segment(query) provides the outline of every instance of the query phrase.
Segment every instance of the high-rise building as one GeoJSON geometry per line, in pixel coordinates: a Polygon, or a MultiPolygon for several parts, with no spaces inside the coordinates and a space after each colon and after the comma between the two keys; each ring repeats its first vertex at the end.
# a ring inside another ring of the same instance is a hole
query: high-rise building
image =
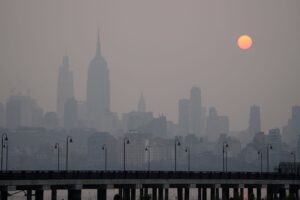
{"type": "Polygon", "coordinates": [[[139,112],[134,111],[127,113],[123,113],[122,115],[123,127],[126,132],[133,131],[133,130],[136,131],[140,130],[144,127],[146,126],[153,121],[154,117],[152,112],[139,112]]]}
{"type": "Polygon", "coordinates": [[[5,127],[5,111],[4,107],[2,103],[0,103],[0,127],[5,127]]]}
{"type": "Polygon", "coordinates": [[[300,134],[300,106],[293,106],[292,109],[292,116],[291,123],[292,127],[295,132],[299,132],[297,133],[300,134]]]}
{"type": "Polygon", "coordinates": [[[283,137],[284,141],[290,145],[295,147],[297,144],[298,137],[300,136],[300,106],[293,106],[292,109],[292,115],[290,119],[288,120],[288,124],[284,127],[283,128],[283,137]]]}
{"type": "Polygon", "coordinates": [[[269,130],[269,132],[267,136],[267,142],[272,145],[272,149],[270,152],[270,164],[271,168],[272,168],[278,165],[281,159],[283,145],[282,142],[280,130],[279,128],[277,128],[269,130]]]}
{"type": "Polygon", "coordinates": [[[252,107],[251,105],[250,112],[249,124],[248,131],[251,136],[252,136],[256,133],[261,132],[261,122],[260,111],[260,107],[255,105],[253,105],[252,107]]]}
{"type": "Polygon", "coordinates": [[[145,100],[142,92],[138,103],[137,111],[140,112],[146,112],[146,105],[145,100]]]}
{"type": "Polygon", "coordinates": [[[11,96],[6,104],[6,116],[7,128],[12,129],[19,127],[21,122],[21,103],[19,99],[14,96],[11,96]]]}
{"type": "Polygon", "coordinates": [[[178,114],[179,112],[178,119],[178,124],[179,134],[182,135],[186,135],[190,134],[189,126],[190,122],[190,100],[186,99],[180,99],[178,105],[178,114]]]}
{"type": "Polygon", "coordinates": [[[92,128],[96,128],[101,131],[102,127],[104,126],[104,122],[103,117],[104,119],[106,113],[110,112],[110,86],[109,71],[106,60],[104,58],[101,53],[100,41],[98,32],[98,38],[96,48],[96,53],[95,57],[91,61],[88,69],[87,90],[87,110],[89,125],[92,128]]]}
{"type": "Polygon", "coordinates": [[[61,66],[59,68],[58,82],[57,95],[57,112],[59,120],[60,125],[63,126],[64,124],[64,107],[67,100],[70,99],[74,98],[73,73],[69,68],[69,58],[68,56],[64,56],[63,59],[61,66]]]}
{"type": "Polygon", "coordinates": [[[228,134],[229,132],[229,121],[228,116],[219,116],[217,111],[216,108],[212,107],[210,108],[209,109],[209,114],[207,118],[207,134],[208,138],[212,140],[216,140],[222,134],[228,134]]]}
{"type": "Polygon", "coordinates": [[[57,129],[59,125],[57,113],[53,112],[47,112],[46,114],[45,112],[44,119],[44,127],[47,129],[52,130],[57,129]]]}
{"type": "Polygon", "coordinates": [[[145,133],[149,133],[156,136],[161,137],[165,137],[167,133],[167,120],[165,116],[162,115],[156,118],[153,118],[151,122],[142,127],[141,127],[140,131],[145,133]]]}
{"type": "Polygon", "coordinates": [[[78,126],[78,109],[77,102],[74,98],[70,98],[65,102],[64,111],[64,127],[68,129],[75,128],[78,126]]]}
{"type": "Polygon", "coordinates": [[[202,117],[201,112],[202,108],[201,99],[201,93],[200,88],[196,87],[192,87],[190,95],[190,129],[191,127],[190,131],[191,133],[200,136],[204,134],[202,133],[201,132],[202,128],[201,125],[202,125],[201,121],[202,117]]]}
{"type": "Polygon", "coordinates": [[[78,126],[82,128],[84,127],[86,128],[88,124],[87,114],[86,101],[77,101],[77,108],[78,122],[78,126]]]}
{"type": "Polygon", "coordinates": [[[43,112],[42,109],[37,105],[36,101],[29,96],[28,95],[22,96],[24,95],[15,95],[10,97],[6,105],[6,114],[7,128],[14,129],[20,127],[27,127],[40,126],[42,122],[38,122],[39,118],[40,115],[41,117],[43,112]]]}
{"type": "Polygon", "coordinates": [[[252,140],[256,133],[261,132],[261,122],[260,111],[260,107],[255,105],[254,105],[250,107],[250,111],[248,127],[244,132],[242,132],[240,140],[241,140],[242,144],[247,144],[252,141],[252,140]]]}
{"type": "Polygon", "coordinates": [[[297,148],[296,146],[297,152],[296,153],[297,159],[300,159],[300,134],[297,139],[297,148]]]}

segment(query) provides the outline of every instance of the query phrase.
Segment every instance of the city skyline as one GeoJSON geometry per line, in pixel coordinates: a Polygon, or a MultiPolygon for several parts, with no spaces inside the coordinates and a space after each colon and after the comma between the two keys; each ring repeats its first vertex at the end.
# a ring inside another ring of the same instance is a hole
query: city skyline
{"type": "MultiPolygon", "coordinates": [[[[57,114],[60,126],[64,127],[64,119],[63,115],[64,111],[64,105],[62,105],[68,101],[66,100],[72,99],[79,103],[80,102],[85,102],[85,107],[87,104],[87,99],[81,100],[76,99],[74,93],[75,87],[74,89],[75,84],[73,78],[73,69],[69,65],[70,61],[70,56],[66,53],[62,58],[62,64],[58,68],[58,75],[57,82],[58,80],[57,88],[57,92],[56,109],[49,111],[45,110],[44,109],[45,113],[50,112],[57,112],[57,114]]],[[[100,33],[98,28],[97,32],[96,51],[94,58],[92,59],[87,70],[88,71],[91,66],[96,67],[101,66],[105,68],[107,75],[108,87],[106,105],[102,108],[100,112],[104,113],[106,112],[110,113],[110,81],[109,68],[102,54],[101,45],[100,33]]],[[[251,126],[251,120],[258,120],[259,126],[258,131],[251,131],[254,133],[260,132],[263,125],[261,121],[260,106],[255,104],[250,104],[250,113],[249,124],[244,127],[240,129],[236,130],[229,129],[229,122],[230,116],[226,116],[227,118],[228,128],[226,133],[231,133],[233,132],[247,130],[247,126],[251,126]],[[255,109],[259,109],[258,114],[259,112],[258,119],[251,119],[253,107],[255,109]]],[[[201,88],[194,85],[191,88],[191,94],[188,107],[195,108],[190,110],[194,112],[194,114],[190,113],[187,115],[197,115],[197,110],[191,103],[194,97],[194,105],[198,102],[201,108],[204,112],[205,117],[209,117],[208,113],[206,109],[215,108],[215,106],[208,107],[205,105],[202,106],[201,88]],[[198,91],[194,91],[199,89],[199,94],[197,94],[198,91]]],[[[139,104],[145,104],[145,99],[142,91],[139,98],[138,105],[137,109],[134,107],[127,111],[128,112],[137,110],[138,111],[140,106],[147,106],[139,104]]],[[[200,123],[204,123],[204,122],[197,123],[198,121],[202,121],[201,116],[199,116],[195,118],[196,122],[189,122],[189,129],[193,130],[196,129],[193,124],[197,125],[200,132],[200,130],[200,123]]],[[[22,92],[13,93],[8,97],[15,96],[22,96],[31,98],[31,90],[27,88],[26,93],[22,92]]],[[[266,130],[270,129],[275,128],[283,129],[288,121],[286,118],[286,122],[281,126],[275,126],[267,128],[266,130]]],[[[178,119],[171,122],[179,122],[180,114],[178,114],[178,119]]],[[[94,100],[94,106],[100,102],[95,100],[94,100]]],[[[182,98],[177,100],[180,105],[180,101],[186,99],[182,98]]],[[[97,126],[89,124],[90,127],[96,128],[97,126]]],[[[94,87],[87,85],[86,93],[89,87],[92,88],[94,87]]],[[[197,130],[195,135],[201,135],[197,130]]],[[[123,114],[127,112],[122,113],[118,113],[119,117],[123,114]]],[[[186,135],[185,131],[179,134],[186,135]]],[[[89,76],[97,73],[91,72],[89,76]]],[[[91,84],[96,85],[91,80],[91,84]]],[[[194,133],[195,131],[190,131],[189,133],[194,133]]],[[[296,104],[291,106],[297,106],[296,104]]],[[[160,113],[154,113],[158,115],[160,113]]],[[[99,117],[98,121],[101,121],[99,117]]],[[[198,115],[202,115],[200,113],[198,115]]],[[[192,118],[188,117],[192,120],[192,118]]],[[[92,94],[92,92],[89,93],[92,94]]],[[[34,101],[35,100],[33,96],[34,101]]]]}
{"type": "Polygon", "coordinates": [[[300,199],[300,0],[120,0],[47,0],[0,0],[0,190],[0,200],[20,199],[117,200],[194,200],[281,199],[300,199]]]}
{"type": "Polygon", "coordinates": [[[209,107],[213,106],[230,117],[232,130],[242,130],[248,124],[248,110],[251,105],[261,105],[262,130],[284,126],[290,113],[291,106],[299,104],[300,100],[298,86],[299,62],[299,19],[299,3],[293,0],[287,2],[267,0],[263,2],[255,0],[250,2],[231,0],[226,3],[218,0],[206,2],[154,1],[144,3],[134,0],[118,3],[92,0],[88,3],[68,1],[58,3],[57,1],[44,3],[31,0],[25,2],[1,1],[1,16],[0,25],[3,32],[0,37],[1,44],[1,68],[4,74],[0,82],[0,102],[4,103],[9,96],[11,90],[25,92],[30,88],[32,96],[48,111],[55,111],[57,65],[60,65],[62,56],[68,54],[74,75],[75,97],[80,101],[85,100],[87,69],[90,60],[95,51],[94,47],[97,27],[101,29],[102,51],[110,67],[112,111],[123,113],[136,108],[136,102],[142,90],[147,101],[148,109],[158,114],[163,112],[171,121],[177,122],[177,100],[188,95],[190,88],[195,85],[201,88],[203,95],[203,105],[209,107]],[[242,52],[236,45],[237,37],[243,34],[248,34],[252,36],[254,43],[252,48],[242,52]],[[89,10],[87,16],[80,9],[89,10]],[[32,77],[32,72],[40,75],[32,77]],[[156,12],[154,19],[150,17],[156,12]],[[127,93],[121,94],[125,88],[127,93]],[[172,9],[168,9],[170,4],[172,9]]]}

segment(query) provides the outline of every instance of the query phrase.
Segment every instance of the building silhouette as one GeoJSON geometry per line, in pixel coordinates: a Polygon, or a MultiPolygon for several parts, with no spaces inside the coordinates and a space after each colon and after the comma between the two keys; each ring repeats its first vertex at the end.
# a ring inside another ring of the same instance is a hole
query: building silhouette
{"type": "Polygon", "coordinates": [[[109,70],[106,61],[102,55],[100,43],[99,32],[98,33],[98,38],[96,48],[96,53],[94,57],[91,61],[88,69],[87,90],[87,112],[89,124],[89,127],[98,129],[99,131],[103,130],[105,114],[110,112],[110,87],[109,70]]]}
{"type": "Polygon", "coordinates": [[[189,129],[190,123],[190,100],[186,99],[180,99],[178,105],[178,113],[179,111],[178,118],[178,124],[179,134],[182,135],[188,135],[190,132],[190,127],[189,129]]]}
{"type": "Polygon", "coordinates": [[[292,109],[292,115],[291,126],[292,126],[294,130],[299,132],[300,130],[300,106],[293,106],[292,109]]]}
{"type": "Polygon", "coordinates": [[[137,111],[140,112],[146,112],[146,105],[145,100],[143,94],[144,93],[141,93],[140,98],[138,104],[137,111]]]}
{"type": "Polygon", "coordinates": [[[278,165],[281,160],[281,156],[283,149],[283,145],[280,130],[279,128],[273,128],[275,129],[270,129],[267,136],[267,142],[272,145],[272,149],[270,152],[270,166],[272,167],[276,167],[274,166],[278,165]]]}
{"type": "Polygon", "coordinates": [[[206,108],[202,107],[201,98],[201,91],[199,87],[198,87],[193,86],[190,92],[190,99],[180,99],[178,103],[178,130],[180,135],[185,135],[192,134],[203,137],[205,135],[206,131],[206,108]]]}
{"type": "Polygon", "coordinates": [[[12,95],[14,96],[10,96],[9,100],[7,101],[6,108],[6,116],[7,128],[11,129],[15,129],[19,127],[37,127],[42,126],[43,110],[38,105],[35,99],[32,98],[28,95],[12,95]]]}
{"type": "Polygon", "coordinates": [[[4,107],[2,103],[0,103],[0,127],[5,127],[5,111],[4,107]]]}
{"type": "Polygon", "coordinates": [[[64,127],[68,129],[70,129],[78,127],[78,107],[77,102],[74,98],[70,98],[65,102],[64,111],[64,127]]]}
{"type": "Polygon", "coordinates": [[[298,160],[300,159],[300,136],[298,136],[297,141],[296,152],[297,156],[296,154],[297,157],[297,161],[298,160]]]}
{"type": "Polygon", "coordinates": [[[202,120],[202,116],[201,112],[202,108],[201,99],[201,93],[200,88],[196,87],[192,87],[190,95],[190,127],[191,127],[190,131],[192,134],[199,135],[197,136],[203,135],[203,130],[201,126],[203,125],[202,120]]]}
{"type": "Polygon", "coordinates": [[[298,138],[300,135],[300,106],[293,106],[291,112],[292,117],[288,119],[288,123],[287,125],[283,127],[283,140],[293,147],[296,147],[298,138]]]}
{"type": "Polygon", "coordinates": [[[209,114],[207,118],[207,137],[212,140],[216,140],[220,135],[221,134],[228,134],[229,132],[229,120],[228,116],[222,116],[218,115],[216,108],[212,107],[210,108],[209,109],[209,114]]]}
{"type": "Polygon", "coordinates": [[[43,123],[45,128],[48,130],[53,130],[58,128],[59,124],[59,120],[56,112],[49,112],[45,113],[43,121],[45,122],[43,123]]]}
{"type": "Polygon", "coordinates": [[[64,124],[64,107],[67,100],[70,99],[74,98],[74,94],[73,77],[73,72],[70,70],[69,65],[69,57],[64,55],[62,63],[59,68],[58,82],[57,95],[57,112],[60,126],[63,126],[64,124]]]}
{"type": "Polygon", "coordinates": [[[248,130],[251,136],[252,136],[256,133],[260,132],[261,130],[261,122],[260,111],[260,107],[255,105],[253,105],[252,107],[251,105],[250,112],[249,125],[248,130]]]}

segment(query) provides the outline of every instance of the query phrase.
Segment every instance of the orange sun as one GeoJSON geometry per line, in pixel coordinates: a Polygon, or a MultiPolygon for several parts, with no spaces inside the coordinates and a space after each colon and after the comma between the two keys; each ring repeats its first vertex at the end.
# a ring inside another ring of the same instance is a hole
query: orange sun
{"type": "Polygon", "coordinates": [[[253,41],[251,37],[248,35],[241,35],[238,39],[237,44],[240,49],[245,50],[249,49],[253,45],[253,41]]]}

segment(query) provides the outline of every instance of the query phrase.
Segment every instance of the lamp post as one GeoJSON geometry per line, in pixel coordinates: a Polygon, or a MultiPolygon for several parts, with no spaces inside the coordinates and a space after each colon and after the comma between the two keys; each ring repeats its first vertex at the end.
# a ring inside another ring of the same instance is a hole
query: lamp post
{"type": "Polygon", "coordinates": [[[150,171],[150,150],[151,146],[149,145],[145,147],[145,150],[148,154],[148,171],[150,171]]]}
{"type": "Polygon", "coordinates": [[[3,132],[2,136],[1,140],[2,138],[1,147],[1,173],[3,169],[3,153],[5,146],[4,142],[7,141],[8,141],[8,137],[6,133],[4,133],[3,132]]]}
{"type": "Polygon", "coordinates": [[[68,153],[69,143],[72,143],[73,141],[71,136],[67,136],[66,141],[66,172],[68,169],[68,158],[69,154],[68,156],[69,151],[68,153]]]}
{"type": "Polygon", "coordinates": [[[185,152],[189,153],[188,154],[188,171],[190,171],[190,147],[186,147],[185,152]]]}
{"type": "Polygon", "coordinates": [[[105,143],[102,147],[102,149],[104,152],[104,156],[105,160],[103,161],[105,161],[104,166],[105,171],[107,171],[107,146],[105,143]]]}
{"type": "Polygon", "coordinates": [[[54,148],[57,149],[57,169],[59,172],[60,168],[60,148],[59,143],[56,143],[54,148]]]}
{"type": "Polygon", "coordinates": [[[177,139],[175,139],[174,147],[175,155],[175,161],[174,166],[175,164],[174,169],[176,173],[177,170],[177,146],[180,146],[181,145],[179,140],[177,139]]]}
{"type": "Polygon", "coordinates": [[[271,144],[267,144],[267,172],[269,172],[269,150],[273,150],[271,149],[273,148],[271,144]]]}
{"type": "Polygon", "coordinates": [[[227,172],[227,148],[230,146],[225,142],[223,142],[223,147],[222,151],[223,155],[223,172],[227,172]],[[225,159],[226,156],[226,161],[225,159]]]}
{"type": "Polygon", "coordinates": [[[296,153],[294,150],[293,152],[291,152],[292,157],[293,155],[293,163],[294,173],[296,174],[297,173],[296,162],[296,153]]]}
{"type": "Polygon", "coordinates": [[[6,173],[8,170],[8,144],[7,141],[4,145],[4,148],[6,148],[6,173]]]}
{"type": "Polygon", "coordinates": [[[258,154],[260,158],[260,171],[262,174],[263,170],[263,158],[262,151],[258,151],[258,154]]]}
{"type": "Polygon", "coordinates": [[[126,137],[125,136],[123,143],[123,149],[124,147],[123,154],[123,171],[126,171],[126,144],[130,144],[130,142],[128,138],[126,137]]]}

